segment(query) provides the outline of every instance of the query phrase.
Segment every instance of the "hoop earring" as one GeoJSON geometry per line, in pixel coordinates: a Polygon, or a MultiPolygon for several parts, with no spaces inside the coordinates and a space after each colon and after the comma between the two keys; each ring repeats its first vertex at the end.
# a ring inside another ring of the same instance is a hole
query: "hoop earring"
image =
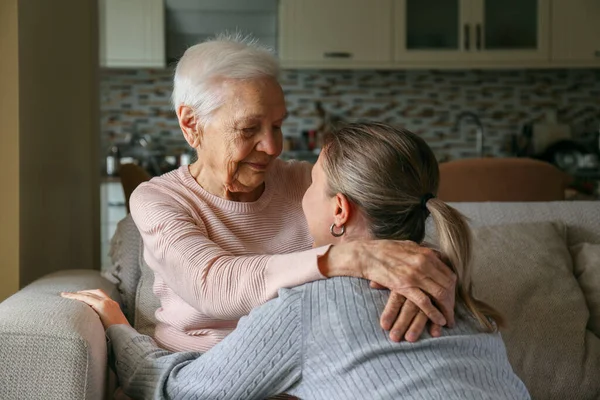
{"type": "Polygon", "coordinates": [[[341,227],[341,231],[338,233],[334,231],[335,227],[336,227],[335,223],[331,223],[333,224],[330,227],[330,233],[335,237],[340,237],[345,234],[346,229],[344,224],[341,227]]]}

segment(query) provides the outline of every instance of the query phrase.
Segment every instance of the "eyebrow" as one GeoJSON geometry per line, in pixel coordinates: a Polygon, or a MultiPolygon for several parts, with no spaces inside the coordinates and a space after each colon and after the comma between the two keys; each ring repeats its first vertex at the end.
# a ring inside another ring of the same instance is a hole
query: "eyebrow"
{"type": "MultiPolygon", "coordinates": [[[[264,118],[264,115],[260,114],[253,114],[251,115],[245,116],[235,121],[236,126],[243,123],[253,121],[260,120],[264,118]]],[[[289,116],[289,114],[286,110],[286,112],[282,117],[280,120],[285,121],[289,116]]]]}

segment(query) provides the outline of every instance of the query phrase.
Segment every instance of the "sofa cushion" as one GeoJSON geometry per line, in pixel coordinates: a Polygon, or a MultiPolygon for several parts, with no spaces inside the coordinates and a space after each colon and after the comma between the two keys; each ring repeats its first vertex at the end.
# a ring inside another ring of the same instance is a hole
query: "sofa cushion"
{"type": "Polygon", "coordinates": [[[573,259],[575,275],[584,294],[590,314],[590,318],[588,324],[588,329],[592,331],[596,336],[600,337],[600,244],[581,243],[570,248],[573,259]]]}
{"type": "Polygon", "coordinates": [[[474,230],[474,251],[473,277],[475,295],[498,309],[507,318],[507,325],[502,331],[509,358],[515,371],[529,389],[533,398],[546,399],[574,399],[595,398],[600,392],[600,339],[587,329],[589,314],[583,293],[574,274],[572,261],[566,242],[566,226],[562,223],[541,222],[480,227],[474,230]]]}
{"type": "Polygon", "coordinates": [[[115,284],[122,298],[122,308],[129,321],[140,333],[152,336],[156,324],[155,311],[160,306],[160,302],[153,293],[154,275],[143,259],[143,240],[130,214],[120,221],[111,242],[111,267],[104,272],[103,276],[115,284]]]}
{"type": "Polygon", "coordinates": [[[136,290],[141,276],[140,263],[143,245],[141,236],[131,216],[131,214],[119,222],[116,230],[111,242],[110,256],[111,260],[111,267],[104,271],[102,275],[107,279],[116,285],[122,300],[122,308],[130,323],[134,325],[136,310],[136,290]]]}
{"type": "Polygon", "coordinates": [[[563,221],[567,226],[567,241],[569,246],[584,242],[600,244],[600,201],[563,201],[561,202],[535,202],[507,203],[490,202],[476,203],[454,203],[450,204],[468,217],[473,227],[517,223],[532,222],[563,221]]]}
{"type": "Polygon", "coordinates": [[[155,315],[156,310],[160,307],[160,301],[154,294],[153,290],[154,280],[154,272],[151,270],[143,259],[143,247],[140,253],[141,276],[137,287],[136,298],[136,315],[134,323],[134,327],[141,333],[153,337],[157,321],[155,315]]]}

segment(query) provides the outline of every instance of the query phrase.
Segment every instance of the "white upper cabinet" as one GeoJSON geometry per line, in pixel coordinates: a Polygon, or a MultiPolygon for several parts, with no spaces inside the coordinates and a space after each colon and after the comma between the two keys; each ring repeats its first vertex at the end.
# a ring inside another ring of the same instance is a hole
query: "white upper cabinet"
{"type": "Polygon", "coordinates": [[[471,24],[473,28],[475,50],[472,58],[477,61],[492,62],[530,62],[539,61],[543,62],[549,60],[550,30],[550,5],[549,0],[469,0],[472,4],[471,24]]]}
{"type": "Polygon", "coordinates": [[[472,47],[469,20],[470,4],[469,0],[395,0],[394,7],[394,22],[395,62],[400,64],[409,63],[419,63],[430,64],[434,62],[452,63],[469,61],[469,51],[472,47]]]}
{"type": "Polygon", "coordinates": [[[279,54],[283,67],[308,68],[361,68],[390,67],[392,60],[392,0],[281,0],[279,14],[279,54]]]}
{"type": "Polygon", "coordinates": [[[600,66],[600,0],[280,0],[279,19],[279,53],[284,67],[301,68],[379,68],[386,69],[419,68],[536,68],[580,66],[600,66]]]}
{"type": "Polygon", "coordinates": [[[572,65],[581,66],[600,66],[600,0],[552,0],[552,62],[566,66],[572,65]]]}
{"type": "Polygon", "coordinates": [[[165,14],[163,0],[100,0],[100,62],[102,67],[148,67],[161,68],[165,67],[165,14]]]}
{"type": "Polygon", "coordinates": [[[543,62],[549,60],[549,27],[550,7],[549,0],[395,0],[394,7],[395,62],[398,64],[434,66],[478,66],[512,64],[535,61],[543,62]]]}

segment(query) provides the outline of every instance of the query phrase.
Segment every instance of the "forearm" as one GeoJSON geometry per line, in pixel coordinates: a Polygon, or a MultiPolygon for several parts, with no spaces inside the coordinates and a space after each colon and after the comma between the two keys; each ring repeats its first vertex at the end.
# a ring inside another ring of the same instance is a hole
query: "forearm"
{"type": "Polygon", "coordinates": [[[113,325],[107,331],[116,360],[117,373],[125,393],[135,398],[150,399],[154,398],[183,399],[242,398],[247,399],[264,398],[284,391],[300,377],[301,344],[302,340],[299,314],[300,296],[296,294],[272,302],[254,311],[247,317],[241,320],[238,328],[222,342],[204,355],[197,353],[170,353],[157,347],[153,340],[124,325],[113,325]]]}
{"type": "MultiPolygon", "coordinates": [[[[192,264],[187,270],[188,280],[180,283],[172,283],[172,289],[177,293],[184,293],[183,297],[186,301],[204,314],[219,319],[237,319],[249,314],[251,310],[276,297],[279,289],[295,287],[305,283],[324,278],[318,267],[318,258],[328,249],[326,247],[288,254],[238,257],[228,256],[217,259],[211,264],[205,267],[193,268],[192,264]]],[[[177,272],[183,275],[187,273],[177,272]]]]}
{"type": "Polygon", "coordinates": [[[279,289],[293,287],[315,280],[324,278],[317,265],[317,258],[326,249],[314,249],[284,255],[260,255],[238,256],[222,248],[210,239],[206,228],[179,210],[170,209],[166,204],[161,206],[162,211],[148,216],[148,207],[139,206],[132,208],[132,214],[144,241],[144,257],[148,264],[174,293],[190,305],[208,317],[225,320],[236,320],[250,312],[254,308],[276,296],[279,289]]]}
{"type": "MultiPolygon", "coordinates": [[[[164,399],[163,394],[171,373],[176,369],[200,357],[200,353],[189,352],[171,353],[158,347],[154,341],[148,336],[140,334],[128,325],[113,325],[107,329],[106,334],[110,341],[110,349],[115,360],[116,371],[119,378],[119,384],[126,394],[132,398],[149,399],[164,399]]],[[[172,390],[176,391],[186,383],[179,380],[174,380],[169,384],[172,390]]]]}

